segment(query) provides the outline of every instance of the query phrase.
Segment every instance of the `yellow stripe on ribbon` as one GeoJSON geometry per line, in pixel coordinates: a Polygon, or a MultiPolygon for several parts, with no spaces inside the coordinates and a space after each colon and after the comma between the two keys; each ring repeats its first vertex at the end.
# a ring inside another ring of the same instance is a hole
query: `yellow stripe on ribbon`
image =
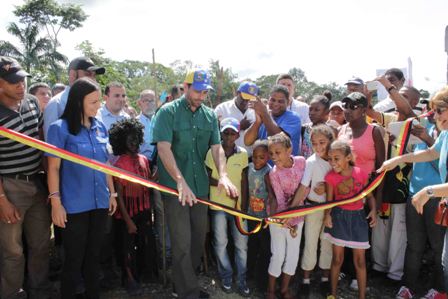
{"type": "MultiPolygon", "coordinates": [[[[268,224],[278,224],[283,219],[294,217],[303,216],[319,211],[354,202],[363,198],[370,193],[380,184],[384,177],[385,171],[379,175],[364,189],[354,197],[347,199],[300,207],[277,213],[266,218],[255,217],[236,209],[225,206],[217,203],[204,200],[197,198],[198,202],[224,211],[236,217],[235,221],[240,232],[247,235],[258,232],[262,227],[264,222],[268,224]],[[242,223],[243,219],[257,221],[260,223],[250,232],[244,230],[242,223]]],[[[0,135],[10,139],[41,151],[72,162],[110,175],[119,178],[170,194],[178,197],[178,192],[173,189],[145,179],[135,174],[128,172],[116,167],[90,159],[56,147],[42,141],[22,134],[4,127],[0,126],[0,135]]],[[[413,119],[408,119],[402,129],[398,137],[399,151],[399,155],[402,155],[406,147],[407,141],[409,138],[413,119]]],[[[419,116],[422,117],[429,115],[427,114],[419,116]]]]}

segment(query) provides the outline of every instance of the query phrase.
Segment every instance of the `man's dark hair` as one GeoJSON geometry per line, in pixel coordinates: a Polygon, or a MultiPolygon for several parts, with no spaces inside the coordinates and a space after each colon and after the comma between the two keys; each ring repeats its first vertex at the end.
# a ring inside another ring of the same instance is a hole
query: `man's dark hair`
{"type": "Polygon", "coordinates": [[[112,146],[113,154],[117,156],[125,154],[127,151],[127,146],[126,142],[127,136],[136,136],[139,147],[143,142],[144,130],[144,126],[136,119],[131,118],[129,119],[124,119],[113,124],[112,125],[109,131],[109,142],[112,146]]]}
{"type": "Polygon", "coordinates": [[[171,87],[170,95],[173,97],[179,95],[183,90],[183,86],[179,85],[175,85],[171,87]]]}
{"type": "Polygon", "coordinates": [[[63,91],[66,87],[63,83],[55,83],[52,87],[51,89],[53,96],[57,90],[63,91]]]}
{"type": "Polygon", "coordinates": [[[396,68],[391,68],[386,71],[385,76],[388,75],[394,75],[398,80],[402,80],[404,78],[404,74],[403,73],[400,69],[396,68]]]}
{"type": "Polygon", "coordinates": [[[270,96],[271,95],[276,92],[278,92],[283,93],[286,97],[286,99],[289,99],[289,91],[285,86],[277,84],[273,86],[270,92],[270,96]]]}
{"type": "Polygon", "coordinates": [[[105,95],[109,95],[110,90],[112,87],[123,88],[124,88],[124,85],[122,83],[118,82],[112,82],[108,84],[107,85],[105,88],[105,95]]]}
{"type": "Polygon", "coordinates": [[[421,97],[421,92],[416,88],[412,86],[408,86],[406,85],[401,88],[405,88],[413,92],[417,95],[419,96],[417,97],[421,97]]]}
{"type": "Polygon", "coordinates": [[[71,134],[76,135],[80,132],[81,128],[81,123],[84,118],[84,98],[89,94],[95,91],[100,91],[100,86],[96,82],[86,76],[75,81],[70,89],[66,106],[61,118],[66,120],[68,124],[68,129],[71,134]]]}
{"type": "Polygon", "coordinates": [[[29,88],[29,93],[33,95],[37,95],[36,94],[39,88],[50,88],[49,85],[43,82],[39,82],[32,84],[29,88]]]}
{"type": "Polygon", "coordinates": [[[288,79],[294,82],[294,81],[293,77],[289,74],[284,73],[286,74],[281,74],[277,77],[276,82],[277,84],[280,80],[287,79],[288,79]]]}

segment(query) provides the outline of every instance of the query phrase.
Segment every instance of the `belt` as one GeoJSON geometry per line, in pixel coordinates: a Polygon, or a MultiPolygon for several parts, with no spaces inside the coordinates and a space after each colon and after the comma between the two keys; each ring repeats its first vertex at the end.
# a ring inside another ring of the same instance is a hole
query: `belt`
{"type": "Polygon", "coordinates": [[[34,180],[38,175],[37,173],[35,174],[28,175],[20,174],[8,174],[0,175],[3,177],[10,178],[18,180],[23,180],[29,182],[34,180]]]}

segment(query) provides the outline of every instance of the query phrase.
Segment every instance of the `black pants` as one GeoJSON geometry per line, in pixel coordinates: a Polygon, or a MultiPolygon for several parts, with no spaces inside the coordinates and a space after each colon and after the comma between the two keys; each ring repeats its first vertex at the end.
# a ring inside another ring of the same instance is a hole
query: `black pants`
{"type": "Polygon", "coordinates": [[[76,287],[81,273],[84,281],[86,292],[86,298],[91,299],[95,299],[99,298],[100,289],[99,280],[99,260],[102,238],[103,240],[108,213],[108,209],[97,209],[81,213],[71,214],[67,214],[67,219],[66,228],[62,230],[63,243],[65,254],[65,260],[62,273],[61,282],[61,298],[70,299],[76,297],[76,287]]]}
{"type": "Polygon", "coordinates": [[[445,228],[434,223],[434,215],[439,203],[439,198],[431,198],[424,207],[424,211],[422,215],[418,214],[416,210],[412,205],[410,198],[406,206],[406,218],[407,244],[405,256],[404,271],[404,277],[405,285],[413,290],[419,285],[418,280],[422,263],[422,259],[428,242],[434,253],[434,279],[431,287],[441,292],[444,292],[443,273],[441,263],[441,259],[444,240],[445,228]]]}
{"type": "Polygon", "coordinates": [[[195,270],[200,264],[203,251],[207,226],[208,208],[206,205],[198,203],[191,207],[187,205],[183,206],[180,204],[177,197],[163,193],[164,206],[171,240],[173,264],[172,273],[172,277],[176,291],[180,298],[197,298],[199,294],[199,283],[196,275],[195,270]]]}
{"type": "MultiPolygon", "coordinates": [[[[256,284],[259,289],[264,291],[267,289],[268,279],[268,269],[271,255],[270,246],[270,233],[269,228],[263,229],[263,228],[257,233],[253,234],[249,236],[248,243],[247,266],[248,271],[248,275],[255,280],[256,284]]],[[[248,227],[249,231],[253,230],[259,222],[252,221],[248,220],[248,227]]]]}
{"type": "MultiPolygon", "coordinates": [[[[141,282],[142,273],[146,270],[152,271],[157,268],[155,264],[156,258],[155,240],[152,232],[151,211],[142,212],[132,217],[132,219],[137,228],[137,234],[129,234],[127,226],[124,220],[120,219],[114,219],[115,241],[115,250],[117,262],[122,270],[122,281],[124,285],[128,282],[129,275],[132,275],[132,278],[139,282],[141,282]]],[[[154,275],[158,273],[150,273],[154,275]]]]}

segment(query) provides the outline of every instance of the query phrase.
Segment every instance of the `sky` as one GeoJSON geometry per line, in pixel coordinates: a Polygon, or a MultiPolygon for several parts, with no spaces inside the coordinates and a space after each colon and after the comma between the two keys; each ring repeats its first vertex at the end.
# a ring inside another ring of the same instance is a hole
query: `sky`
{"type": "MultiPolygon", "coordinates": [[[[156,61],[167,66],[175,60],[191,60],[194,64],[207,66],[210,59],[219,60],[221,65],[237,74],[239,79],[255,79],[260,76],[286,72],[293,67],[299,67],[304,71],[308,79],[320,84],[333,82],[342,85],[352,76],[359,76],[366,81],[375,79],[376,70],[394,67],[407,67],[408,57],[413,61],[413,85],[433,92],[447,84],[447,54],[445,50],[445,28],[448,24],[448,0],[377,0],[373,1],[357,0],[316,0],[310,1],[288,0],[227,0],[223,1],[203,0],[178,1],[172,0],[71,0],[80,5],[89,16],[81,28],[74,31],[61,33],[61,51],[71,59],[81,54],[75,50],[76,45],[87,39],[97,48],[103,49],[107,57],[120,61],[127,59],[146,61],[152,61],[151,49],[155,49],[156,61]]],[[[9,22],[17,21],[12,12],[14,6],[24,2],[20,0],[1,0],[0,21],[0,40],[16,41],[4,29],[9,22]]],[[[59,0],[60,4],[71,1],[59,0]]]]}

